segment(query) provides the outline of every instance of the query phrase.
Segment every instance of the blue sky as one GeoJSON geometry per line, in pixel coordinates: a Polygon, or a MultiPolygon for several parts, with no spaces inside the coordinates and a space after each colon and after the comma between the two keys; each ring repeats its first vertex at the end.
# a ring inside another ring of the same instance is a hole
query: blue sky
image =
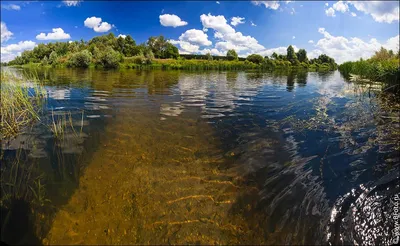
{"type": "Polygon", "coordinates": [[[269,55],[273,52],[284,53],[288,45],[307,49],[310,58],[325,53],[333,57],[339,62],[370,57],[381,45],[391,49],[398,49],[399,31],[399,1],[376,2],[320,1],[199,1],[195,2],[187,1],[174,2],[170,1],[149,2],[125,1],[120,2],[112,1],[1,1],[1,49],[2,61],[11,59],[24,50],[31,49],[39,43],[87,39],[112,32],[116,35],[130,35],[139,43],[145,42],[149,36],[163,35],[179,48],[181,53],[211,53],[217,55],[225,54],[228,48],[235,48],[242,57],[254,53],[269,55]]]}

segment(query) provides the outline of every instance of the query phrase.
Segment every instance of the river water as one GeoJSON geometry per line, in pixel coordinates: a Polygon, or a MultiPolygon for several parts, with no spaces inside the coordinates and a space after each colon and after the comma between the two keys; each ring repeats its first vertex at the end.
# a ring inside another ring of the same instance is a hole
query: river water
{"type": "MultiPolygon", "coordinates": [[[[379,84],[357,84],[347,81],[337,72],[220,72],[146,71],[128,70],[112,71],[68,69],[34,70],[35,76],[44,80],[47,97],[41,120],[24,133],[12,140],[2,142],[2,239],[8,243],[79,244],[346,244],[389,244],[395,240],[395,214],[399,191],[398,173],[399,161],[398,129],[398,111],[388,111],[378,94],[382,90],[379,84]],[[63,131],[56,136],[51,127],[54,123],[63,125],[63,131]]],[[[34,71],[14,69],[16,74],[30,73],[34,71]]]]}

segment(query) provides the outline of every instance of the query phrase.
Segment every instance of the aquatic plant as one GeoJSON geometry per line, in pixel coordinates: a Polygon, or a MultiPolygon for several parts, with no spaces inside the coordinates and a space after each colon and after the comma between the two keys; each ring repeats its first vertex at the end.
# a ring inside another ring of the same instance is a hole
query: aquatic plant
{"type": "Polygon", "coordinates": [[[399,84],[398,82],[400,78],[400,61],[398,56],[394,55],[393,51],[388,51],[382,47],[381,50],[376,52],[374,56],[367,60],[361,59],[359,61],[351,62],[345,62],[339,66],[339,70],[344,76],[353,80],[367,79],[372,81],[376,81],[383,82],[387,84],[389,88],[396,91],[400,91],[399,84]]]}
{"type": "Polygon", "coordinates": [[[43,105],[46,93],[42,86],[35,77],[28,78],[26,81],[20,78],[10,72],[2,71],[1,76],[1,100],[0,104],[1,112],[1,120],[0,124],[1,130],[1,139],[6,139],[15,136],[24,131],[26,127],[30,125],[34,121],[40,119],[39,114],[43,105]]]}

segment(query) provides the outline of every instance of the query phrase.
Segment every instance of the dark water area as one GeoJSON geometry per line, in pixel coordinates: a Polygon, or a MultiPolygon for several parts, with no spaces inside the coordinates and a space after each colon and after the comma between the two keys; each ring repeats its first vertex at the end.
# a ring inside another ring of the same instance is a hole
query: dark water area
{"type": "Polygon", "coordinates": [[[2,181],[1,216],[3,241],[14,244],[150,244],[390,244],[396,241],[396,215],[399,197],[399,108],[388,109],[382,100],[380,84],[359,84],[347,81],[337,72],[276,71],[271,73],[251,72],[220,72],[146,71],[128,70],[112,71],[68,69],[24,70],[12,69],[17,74],[35,73],[44,82],[47,97],[41,120],[15,139],[2,142],[2,181]],[[50,129],[54,122],[66,123],[59,137],[50,129]]]}

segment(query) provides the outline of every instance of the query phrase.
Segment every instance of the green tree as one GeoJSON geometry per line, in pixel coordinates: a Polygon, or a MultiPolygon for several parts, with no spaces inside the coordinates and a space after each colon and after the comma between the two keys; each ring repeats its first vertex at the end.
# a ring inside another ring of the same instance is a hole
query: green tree
{"type": "Polygon", "coordinates": [[[278,54],[275,52],[274,51],[272,55],[271,55],[273,59],[277,60],[278,58],[278,54]]]}
{"type": "Polygon", "coordinates": [[[56,51],[52,51],[49,57],[49,64],[53,65],[57,65],[58,63],[58,56],[56,51]]]}
{"type": "Polygon", "coordinates": [[[301,62],[306,62],[308,61],[307,54],[306,50],[304,49],[299,49],[299,51],[297,53],[297,57],[300,63],[301,62]]]}
{"type": "Polygon", "coordinates": [[[172,58],[177,59],[179,56],[179,52],[178,48],[171,44],[172,43],[167,42],[165,45],[165,47],[164,51],[162,55],[162,58],[172,58]]]}
{"type": "Polygon", "coordinates": [[[91,53],[87,50],[82,50],[84,51],[77,52],[72,55],[67,64],[68,66],[73,67],[81,67],[85,68],[89,66],[91,61],[92,57],[91,53]]]}
{"type": "Polygon", "coordinates": [[[238,60],[238,55],[234,49],[229,50],[227,51],[227,55],[226,55],[229,61],[230,60],[238,60]]]}
{"type": "Polygon", "coordinates": [[[213,59],[212,55],[209,53],[206,54],[206,58],[208,61],[212,61],[213,59]]]}
{"type": "Polygon", "coordinates": [[[107,49],[102,52],[101,53],[98,61],[97,62],[97,63],[105,68],[117,68],[119,67],[119,63],[122,59],[122,58],[121,54],[110,47],[107,48],[107,49]]]}
{"type": "Polygon", "coordinates": [[[49,64],[49,60],[48,60],[47,56],[46,56],[42,59],[41,64],[45,66],[49,64]]]}
{"type": "Polygon", "coordinates": [[[294,63],[297,58],[296,54],[293,47],[290,45],[287,49],[287,60],[291,62],[292,63],[294,63]]]}
{"type": "Polygon", "coordinates": [[[264,60],[262,56],[257,54],[252,54],[248,56],[247,59],[249,61],[257,64],[261,64],[263,61],[264,60]]]}
{"type": "Polygon", "coordinates": [[[136,43],[130,35],[127,35],[125,39],[125,48],[123,54],[128,57],[133,56],[139,54],[135,52],[136,43]]]}

